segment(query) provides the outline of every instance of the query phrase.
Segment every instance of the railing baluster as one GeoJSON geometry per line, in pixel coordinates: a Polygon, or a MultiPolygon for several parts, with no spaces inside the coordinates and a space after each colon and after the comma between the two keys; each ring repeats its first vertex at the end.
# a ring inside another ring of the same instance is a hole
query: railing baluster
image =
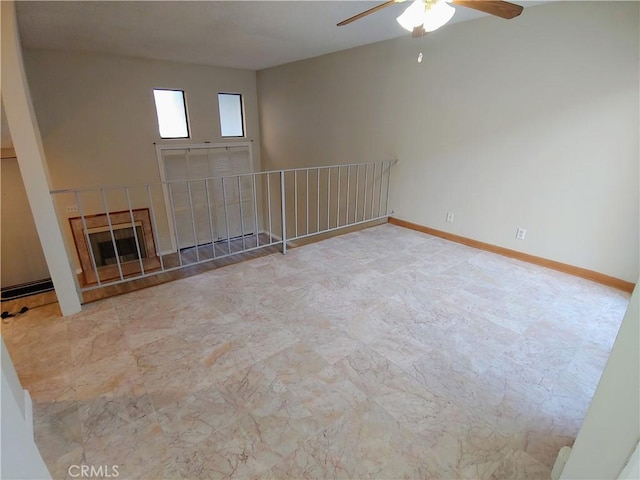
{"type": "Polygon", "coordinates": [[[306,199],[306,230],[307,236],[309,233],[309,169],[306,169],[306,191],[305,189],[306,195],[305,193],[306,199]]]}
{"type": "Polygon", "coordinates": [[[186,180],[189,202],[191,221],[192,219],[192,227],[194,238],[196,257],[196,262],[198,263],[200,262],[199,251],[199,242],[198,242],[196,225],[195,214],[193,204],[190,180],[186,180]]]}
{"type": "Polygon", "coordinates": [[[331,167],[328,167],[327,172],[327,226],[327,231],[330,227],[330,210],[331,188],[331,167]]]}
{"type": "MultiPolygon", "coordinates": [[[[211,236],[212,258],[216,259],[216,247],[215,249],[216,240],[215,236],[218,231],[217,219],[216,218],[217,215],[215,203],[215,195],[214,198],[214,211],[212,216],[211,203],[211,198],[209,188],[209,178],[204,178],[207,203],[207,210],[211,236]]],[[[215,172],[211,155],[214,148],[207,148],[207,169],[210,177],[214,176],[214,172],[215,172]]]]}
{"type": "Polygon", "coordinates": [[[349,165],[347,169],[347,186],[346,195],[345,210],[345,214],[346,224],[349,224],[349,211],[350,189],[350,176],[351,166],[349,165]]]}
{"type": "Polygon", "coordinates": [[[225,219],[225,224],[228,250],[228,254],[232,254],[231,245],[229,224],[227,204],[226,191],[225,177],[222,177],[222,183],[223,199],[225,219]]]}
{"type": "Polygon", "coordinates": [[[85,239],[89,252],[90,257],[96,278],[98,286],[102,285],[99,274],[93,250],[92,244],[91,244],[83,208],[78,191],[74,190],[76,201],[81,218],[81,221],[83,226],[83,230],[85,234],[85,239]]]}
{"type": "Polygon", "coordinates": [[[281,170],[280,175],[281,199],[281,212],[282,234],[282,253],[285,254],[287,253],[287,246],[286,223],[286,211],[285,176],[285,172],[281,170]]]}
{"type": "Polygon", "coordinates": [[[244,200],[242,198],[241,179],[239,175],[237,178],[238,195],[239,199],[240,222],[241,229],[242,245],[242,250],[245,251],[246,247],[244,231],[244,221],[242,201],[244,200]]]}
{"type": "MultiPolygon", "coordinates": [[[[213,221],[216,238],[221,239],[221,231],[222,229],[221,220],[218,215],[218,210],[219,206],[216,201],[216,193],[217,185],[215,181],[217,179],[214,177],[210,179],[213,180],[211,189],[213,194],[213,206],[214,210],[212,219],[213,221]]],[[[210,165],[210,171],[212,170],[211,163],[210,165]]],[[[216,241],[214,238],[214,244],[216,241]]]]}
{"type": "Polygon", "coordinates": [[[130,196],[129,189],[127,186],[125,189],[132,227],[137,253],[142,275],[146,274],[145,273],[141,251],[134,218],[133,213],[130,196]]]}
{"type": "Polygon", "coordinates": [[[385,216],[388,216],[390,212],[389,211],[389,198],[390,182],[391,168],[393,164],[391,161],[389,164],[389,166],[387,178],[387,186],[386,199],[385,216]]]}
{"type": "Polygon", "coordinates": [[[368,169],[368,164],[365,164],[365,169],[364,188],[363,209],[363,220],[366,220],[366,210],[367,190],[368,169]]]}
{"type": "Polygon", "coordinates": [[[379,199],[378,206],[378,210],[377,217],[381,216],[382,193],[383,189],[384,169],[384,161],[381,162],[380,180],[379,199]]]}
{"type": "Polygon", "coordinates": [[[357,222],[358,207],[359,187],[359,176],[360,164],[357,164],[356,173],[356,180],[355,195],[354,216],[354,222],[357,222]]]}
{"type": "Polygon", "coordinates": [[[116,242],[112,225],[110,214],[108,207],[106,196],[104,188],[100,188],[101,192],[104,206],[106,214],[108,225],[116,260],[119,274],[121,280],[124,279],[119,256],[119,253],[116,242]]]}
{"type": "Polygon", "coordinates": [[[255,179],[256,175],[254,172],[252,175],[252,187],[253,195],[254,217],[254,234],[256,238],[256,247],[260,247],[259,230],[258,218],[257,207],[257,202],[256,183],[255,179]]]}
{"type": "Polygon", "coordinates": [[[154,243],[156,248],[156,252],[159,258],[161,267],[161,271],[165,271],[164,265],[163,258],[162,254],[160,250],[160,239],[157,230],[155,211],[153,204],[153,200],[151,192],[150,186],[148,183],[146,186],[149,201],[151,216],[152,226],[152,234],[154,237],[154,243]]]}
{"type": "Polygon", "coordinates": [[[336,215],[336,227],[340,226],[339,225],[340,202],[340,197],[341,175],[341,168],[342,167],[338,166],[338,177],[337,188],[336,215]]]}
{"type": "Polygon", "coordinates": [[[270,177],[270,173],[266,173],[267,185],[267,192],[268,210],[269,232],[269,244],[273,244],[272,229],[272,219],[271,200],[270,177]]]}
{"type": "Polygon", "coordinates": [[[213,224],[213,220],[211,210],[210,191],[209,193],[208,179],[205,179],[204,182],[206,197],[207,205],[208,221],[210,229],[211,242],[212,252],[212,258],[216,258],[215,245],[215,236],[213,224]]]}
{"type": "Polygon", "coordinates": [[[298,187],[297,174],[297,170],[295,170],[294,173],[294,216],[295,234],[295,238],[297,238],[298,234],[298,187]]]}
{"type": "Polygon", "coordinates": [[[179,265],[183,267],[183,262],[182,260],[180,243],[178,231],[178,227],[175,214],[175,207],[173,199],[172,187],[172,183],[167,183],[168,187],[170,203],[171,211],[173,220],[175,237],[176,237],[176,242],[179,265]]]}
{"type": "Polygon", "coordinates": [[[374,205],[375,185],[375,176],[377,163],[373,163],[372,183],[371,196],[371,210],[370,219],[374,218],[374,205]]]}
{"type": "Polygon", "coordinates": [[[317,227],[316,232],[317,234],[320,230],[320,171],[319,166],[317,169],[316,167],[317,187],[317,227]]]}

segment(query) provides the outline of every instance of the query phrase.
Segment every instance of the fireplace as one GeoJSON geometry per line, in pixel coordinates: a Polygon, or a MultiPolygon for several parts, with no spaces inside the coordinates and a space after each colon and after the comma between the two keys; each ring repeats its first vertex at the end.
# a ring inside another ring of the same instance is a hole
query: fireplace
{"type": "Polygon", "coordinates": [[[127,211],[110,213],[110,218],[103,214],[84,216],[84,224],[81,216],[69,219],[78,255],[83,272],[82,279],[84,285],[96,284],[98,277],[102,282],[119,278],[121,270],[123,276],[138,275],[142,272],[141,262],[145,272],[158,269],[160,266],[153,237],[148,209],[136,209],[131,212],[127,211]],[[111,224],[109,228],[109,219],[111,224]]]}
{"type": "Polygon", "coordinates": [[[88,229],[89,240],[97,267],[117,264],[117,257],[121,263],[147,258],[144,240],[144,232],[141,224],[138,221],[135,226],[135,234],[131,224],[113,225],[113,239],[111,232],[107,229],[88,229]]]}

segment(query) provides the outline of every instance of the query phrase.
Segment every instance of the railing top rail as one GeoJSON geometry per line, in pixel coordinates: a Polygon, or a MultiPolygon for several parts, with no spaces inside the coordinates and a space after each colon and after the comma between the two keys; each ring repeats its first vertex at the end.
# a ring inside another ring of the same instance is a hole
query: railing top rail
{"type": "Polygon", "coordinates": [[[160,150],[200,150],[229,148],[248,147],[252,145],[253,139],[248,141],[220,142],[214,143],[210,142],[198,143],[188,143],[164,144],[160,144],[154,143],[155,147],[160,150]]]}
{"type": "Polygon", "coordinates": [[[74,188],[51,190],[49,194],[58,194],[82,192],[108,190],[139,188],[146,188],[150,186],[162,186],[174,183],[191,182],[229,178],[235,178],[245,176],[253,176],[271,174],[278,174],[282,172],[307,171],[337,168],[343,168],[385,163],[390,163],[391,167],[399,162],[398,158],[391,160],[385,160],[369,162],[331,165],[324,166],[304,167],[284,169],[271,170],[230,175],[206,177],[195,179],[174,180],[168,181],[143,184],[125,185],[107,185],[90,187],[74,188]]]}
{"type": "Polygon", "coordinates": [[[398,162],[397,158],[392,160],[383,160],[377,161],[356,163],[346,164],[340,164],[324,166],[303,167],[284,169],[270,171],[258,172],[261,173],[274,173],[295,171],[299,171],[312,170],[333,168],[346,167],[360,166],[367,165],[385,163],[389,163],[394,166],[398,162]]]}

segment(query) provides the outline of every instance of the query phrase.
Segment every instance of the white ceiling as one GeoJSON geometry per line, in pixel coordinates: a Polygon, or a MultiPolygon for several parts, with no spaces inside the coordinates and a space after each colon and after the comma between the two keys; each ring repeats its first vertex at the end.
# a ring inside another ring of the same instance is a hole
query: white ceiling
{"type": "MultiPolygon", "coordinates": [[[[407,5],[394,5],[347,26],[337,27],[336,23],[382,2],[380,1],[351,1],[20,1],[16,3],[23,47],[106,53],[138,57],[257,70],[409,34],[394,21],[407,5]]],[[[451,23],[482,17],[482,13],[464,7],[456,7],[456,13],[451,23]]],[[[495,17],[496,22],[506,21],[495,17]]]]}

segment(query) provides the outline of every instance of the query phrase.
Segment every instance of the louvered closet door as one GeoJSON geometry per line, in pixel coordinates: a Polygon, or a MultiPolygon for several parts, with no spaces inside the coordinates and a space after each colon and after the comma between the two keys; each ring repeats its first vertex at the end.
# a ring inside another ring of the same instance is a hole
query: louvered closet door
{"type": "Polygon", "coordinates": [[[182,150],[163,150],[163,160],[166,178],[170,185],[170,201],[172,205],[175,231],[179,248],[189,248],[197,244],[201,245],[217,241],[254,233],[254,209],[253,186],[251,176],[233,177],[235,175],[251,172],[251,160],[249,146],[228,147],[194,148],[182,150]]]}
{"type": "Polygon", "coordinates": [[[231,177],[230,176],[251,172],[251,163],[248,148],[244,147],[230,147],[223,151],[217,150],[211,152],[211,161],[212,177],[224,177],[210,180],[209,187],[213,192],[213,204],[215,208],[215,219],[217,226],[217,240],[232,238],[255,233],[253,187],[251,176],[231,177]]]}
{"type": "MultiPolygon", "coordinates": [[[[191,149],[188,154],[188,173],[190,194],[193,207],[193,222],[195,222],[194,229],[192,226],[192,232],[195,231],[197,236],[197,241],[198,245],[210,243],[212,239],[213,224],[209,224],[212,220],[209,215],[206,179],[211,176],[207,150],[199,150],[191,149]]],[[[193,238],[193,232],[190,237],[193,238]]]]}
{"type": "Polygon", "coordinates": [[[191,217],[190,205],[186,180],[189,178],[188,171],[187,150],[170,150],[163,152],[163,160],[167,184],[168,206],[169,210],[168,214],[171,218],[174,225],[174,233],[176,237],[176,241],[179,248],[191,247],[195,244],[193,232],[193,225],[191,217]]]}

